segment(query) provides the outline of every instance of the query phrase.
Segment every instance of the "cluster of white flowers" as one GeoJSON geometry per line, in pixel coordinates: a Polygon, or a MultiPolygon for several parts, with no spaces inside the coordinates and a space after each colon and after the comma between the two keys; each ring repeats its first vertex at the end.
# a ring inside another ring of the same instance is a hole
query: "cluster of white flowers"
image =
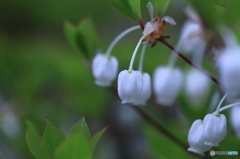
{"type": "Polygon", "coordinates": [[[202,155],[204,154],[204,152],[209,150],[214,146],[219,146],[219,143],[223,140],[226,135],[227,131],[226,130],[226,119],[225,115],[221,114],[209,114],[207,115],[206,115],[203,121],[199,119],[194,122],[191,127],[189,131],[188,138],[188,140],[190,147],[188,150],[202,155]]]}
{"type": "MultiPolygon", "coordinates": [[[[154,72],[152,81],[149,74],[142,71],[144,55],[146,48],[146,44],[150,44],[153,46],[157,43],[162,36],[166,22],[175,25],[175,21],[170,17],[166,16],[160,19],[159,17],[155,18],[153,16],[154,11],[151,2],[147,6],[152,21],[146,23],[142,38],[141,37],[133,53],[128,70],[124,70],[119,73],[117,81],[118,89],[118,94],[123,104],[145,105],[153,92],[155,94],[156,102],[162,105],[169,106],[173,105],[183,85],[186,94],[189,98],[192,105],[196,106],[200,106],[205,99],[210,89],[210,80],[201,72],[195,69],[191,69],[187,72],[185,77],[181,70],[172,66],[176,59],[176,54],[171,55],[168,66],[158,66],[154,72]],[[141,44],[143,45],[138,71],[133,69],[133,65],[136,55],[141,44]]],[[[225,114],[218,114],[222,111],[231,107],[231,123],[235,131],[238,138],[240,138],[240,103],[228,105],[220,109],[222,102],[226,97],[227,93],[223,98],[215,112],[211,114],[207,114],[203,120],[198,119],[191,126],[188,136],[188,140],[190,147],[188,150],[202,155],[214,146],[219,146],[219,144],[225,137],[227,132],[226,119],[225,114]]],[[[229,97],[240,98],[240,47],[237,43],[234,36],[229,32],[223,35],[223,38],[226,46],[223,50],[215,49],[217,57],[216,61],[219,73],[220,81],[223,86],[223,91],[227,92],[231,92],[229,97]]],[[[201,67],[204,54],[209,37],[205,36],[203,27],[200,18],[189,7],[187,10],[190,19],[186,21],[181,32],[181,36],[177,48],[192,54],[192,61],[196,64],[201,67]]],[[[126,30],[122,33],[114,40],[105,54],[99,53],[94,59],[92,65],[93,74],[96,80],[97,85],[105,87],[110,86],[113,80],[117,77],[118,69],[118,63],[116,58],[110,55],[113,46],[125,35],[132,31],[140,28],[139,25],[126,30]]]]}
{"type": "MultiPolygon", "coordinates": [[[[159,17],[153,18],[154,9],[151,3],[148,3],[147,7],[150,13],[151,21],[147,22],[145,28],[143,32],[143,37],[139,41],[134,51],[130,64],[129,69],[121,71],[118,76],[118,94],[123,104],[127,103],[137,105],[145,105],[147,100],[149,99],[152,93],[152,84],[151,79],[149,74],[142,71],[144,55],[146,47],[146,44],[150,44],[155,45],[159,38],[160,38],[165,27],[165,23],[167,22],[173,25],[177,24],[171,17],[167,16],[160,19],[159,17]],[[138,49],[142,43],[143,47],[138,70],[133,70],[133,65],[138,49]]],[[[156,97],[156,101],[161,104],[166,105],[172,105],[174,102],[182,85],[183,77],[182,73],[179,69],[175,69],[171,67],[166,66],[159,66],[156,70],[154,74],[153,86],[156,97]]],[[[116,77],[118,70],[118,63],[116,58],[110,55],[112,49],[117,42],[124,36],[130,32],[136,29],[141,28],[136,26],[128,29],[122,33],[114,40],[105,54],[99,53],[94,58],[92,65],[93,74],[96,80],[95,83],[100,86],[106,87],[110,86],[112,82],[116,77]]]]}
{"type": "Polygon", "coordinates": [[[187,151],[191,151],[197,153],[201,155],[204,155],[204,151],[205,152],[209,150],[214,146],[215,147],[219,146],[219,144],[225,137],[227,133],[227,123],[225,115],[219,113],[227,109],[231,108],[236,110],[236,112],[234,111],[231,112],[232,118],[231,116],[231,121],[233,125],[233,128],[239,128],[239,117],[232,113],[236,113],[240,112],[235,109],[239,109],[240,103],[236,103],[225,106],[221,108],[220,108],[222,103],[229,93],[226,93],[225,95],[220,102],[215,112],[211,114],[207,114],[204,119],[203,121],[199,119],[194,122],[191,127],[189,131],[188,138],[188,142],[190,146],[187,151]]]}

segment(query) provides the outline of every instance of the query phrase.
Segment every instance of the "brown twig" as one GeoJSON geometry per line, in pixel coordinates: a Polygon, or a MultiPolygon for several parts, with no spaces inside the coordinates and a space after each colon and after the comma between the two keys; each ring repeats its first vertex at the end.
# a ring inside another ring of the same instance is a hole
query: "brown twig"
{"type": "Polygon", "coordinates": [[[139,107],[138,106],[130,105],[133,109],[134,109],[147,121],[154,127],[164,135],[175,143],[181,147],[185,150],[188,148],[188,145],[183,142],[177,138],[167,130],[158,122],[152,118],[147,114],[139,107]]]}
{"type": "Polygon", "coordinates": [[[185,56],[180,52],[173,47],[172,45],[167,42],[165,38],[161,38],[158,40],[172,50],[186,62],[192,66],[193,67],[197,69],[207,76],[207,77],[220,86],[222,86],[222,84],[217,80],[219,79],[217,79],[211,75],[203,69],[194,63],[185,56]]]}
{"type": "MultiPolygon", "coordinates": [[[[187,150],[188,146],[188,145],[183,142],[176,137],[170,132],[166,129],[160,123],[155,120],[141,109],[139,106],[131,105],[129,104],[130,108],[131,107],[144,119],[155,128],[161,133],[169,139],[175,143],[185,151],[187,150]]],[[[116,87],[112,86],[108,88],[114,95],[118,96],[117,90],[116,87]]],[[[208,157],[206,156],[201,156],[197,154],[186,151],[190,154],[197,158],[208,159],[208,157]]]]}

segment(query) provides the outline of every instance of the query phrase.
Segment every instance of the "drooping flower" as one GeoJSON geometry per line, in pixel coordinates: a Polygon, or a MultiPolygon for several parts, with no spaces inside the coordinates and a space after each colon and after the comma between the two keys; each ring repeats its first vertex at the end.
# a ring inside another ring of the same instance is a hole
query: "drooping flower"
{"type": "Polygon", "coordinates": [[[162,104],[166,106],[168,106],[172,105],[177,97],[181,87],[182,86],[183,78],[182,72],[178,69],[177,69],[170,67],[160,66],[154,71],[153,80],[153,89],[156,96],[156,99],[157,103],[162,104]]]}
{"type": "Polygon", "coordinates": [[[233,129],[237,138],[240,139],[240,105],[238,106],[236,106],[230,109],[230,122],[233,129]]]}
{"type": "Polygon", "coordinates": [[[185,52],[190,53],[195,52],[197,47],[197,50],[204,50],[206,46],[206,39],[204,39],[203,32],[201,25],[191,20],[189,20],[185,22],[182,28],[180,38],[180,44],[179,44],[182,50],[183,49],[185,52]]]}
{"type": "Polygon", "coordinates": [[[214,50],[216,55],[217,55],[217,65],[219,72],[219,79],[221,83],[223,86],[223,90],[226,92],[230,91],[232,93],[230,94],[231,98],[233,98],[240,95],[240,81],[239,83],[240,77],[240,73],[239,75],[240,69],[240,46],[234,33],[229,29],[222,26],[221,31],[221,35],[224,42],[225,43],[224,48],[214,50]]]}
{"type": "Polygon", "coordinates": [[[204,151],[205,152],[211,149],[212,147],[213,146],[206,145],[204,144],[205,140],[205,138],[203,136],[203,130],[204,128],[203,121],[199,119],[195,121],[194,122],[191,127],[188,134],[188,142],[190,146],[190,148],[188,148],[188,152],[189,151],[202,155],[204,155],[204,151]]]}
{"type": "Polygon", "coordinates": [[[204,125],[203,132],[203,136],[205,141],[204,144],[206,145],[215,146],[215,147],[219,146],[219,144],[225,137],[227,132],[226,123],[226,118],[224,114],[218,114],[220,115],[212,114],[207,114],[204,119],[203,122],[203,127],[204,125]]]}
{"type": "Polygon", "coordinates": [[[240,69],[240,48],[235,47],[233,48],[226,48],[222,53],[218,59],[217,63],[219,71],[220,82],[221,82],[225,91],[231,91],[231,96],[236,96],[240,94],[240,73],[239,75],[240,69]]]}
{"type": "Polygon", "coordinates": [[[105,87],[110,86],[112,81],[115,79],[118,71],[118,63],[117,59],[113,56],[111,56],[112,49],[114,48],[114,47],[123,37],[131,32],[140,28],[140,26],[134,26],[127,29],[121,33],[112,41],[107,50],[105,54],[99,53],[94,57],[92,64],[92,71],[95,78],[95,83],[100,86],[105,87]]]}
{"type": "Polygon", "coordinates": [[[101,53],[98,53],[94,58],[93,60],[92,67],[93,76],[95,77],[95,82],[97,85],[105,87],[110,86],[112,81],[116,78],[118,69],[118,63],[117,59],[113,56],[107,56],[101,53]]]}
{"type": "Polygon", "coordinates": [[[123,70],[125,71],[121,71],[118,77],[118,94],[123,104],[130,103],[130,104],[139,105],[144,105],[147,99],[150,97],[151,93],[151,83],[150,76],[146,73],[142,74],[140,71],[136,71],[132,70],[133,71],[123,70]]]}
{"type": "Polygon", "coordinates": [[[140,97],[140,105],[145,105],[147,100],[149,99],[152,93],[151,84],[151,79],[149,74],[148,73],[144,73],[142,74],[143,78],[143,86],[142,93],[140,97]]]}
{"type": "Polygon", "coordinates": [[[210,85],[210,80],[201,72],[195,69],[192,69],[188,71],[186,75],[185,88],[186,95],[188,96],[191,103],[195,106],[199,106],[204,103],[202,102],[205,100],[206,96],[208,93],[210,85]]]}

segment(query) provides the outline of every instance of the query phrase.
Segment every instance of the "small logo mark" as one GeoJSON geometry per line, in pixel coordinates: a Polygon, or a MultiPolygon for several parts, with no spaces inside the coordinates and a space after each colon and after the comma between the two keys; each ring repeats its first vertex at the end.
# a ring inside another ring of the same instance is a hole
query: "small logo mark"
{"type": "Polygon", "coordinates": [[[215,151],[213,150],[211,150],[210,153],[211,156],[214,156],[215,155],[215,151]]]}

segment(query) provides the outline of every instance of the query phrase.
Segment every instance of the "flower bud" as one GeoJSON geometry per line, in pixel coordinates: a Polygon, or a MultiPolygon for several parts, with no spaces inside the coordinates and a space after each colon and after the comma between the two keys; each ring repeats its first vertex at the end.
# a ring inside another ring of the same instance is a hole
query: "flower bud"
{"type": "Polygon", "coordinates": [[[155,70],[153,78],[153,89],[156,96],[156,101],[160,104],[166,105],[167,106],[172,105],[177,97],[181,87],[183,81],[183,77],[182,72],[178,69],[176,69],[169,67],[160,66],[155,70]]]}
{"type": "Polygon", "coordinates": [[[226,123],[226,119],[225,115],[221,114],[220,115],[212,114],[207,114],[204,119],[203,122],[203,136],[205,140],[204,144],[206,145],[213,146],[219,146],[219,144],[225,137],[227,132],[226,123]]]}
{"type": "Polygon", "coordinates": [[[198,106],[200,106],[203,102],[204,101],[207,94],[209,90],[210,82],[210,80],[201,72],[195,69],[191,69],[187,74],[186,77],[185,90],[186,94],[189,98],[189,99],[193,105],[198,106]]]}
{"type": "Polygon", "coordinates": [[[100,53],[99,53],[94,57],[93,61],[92,66],[93,75],[95,79],[95,83],[100,86],[105,87],[110,86],[112,81],[116,78],[118,69],[118,63],[117,59],[113,56],[106,57],[104,54],[100,53]]]}
{"type": "Polygon", "coordinates": [[[240,105],[238,106],[232,107],[230,111],[230,122],[233,129],[235,133],[237,138],[240,139],[240,105]]]}
{"type": "Polygon", "coordinates": [[[180,38],[180,40],[182,49],[186,52],[195,52],[193,51],[197,48],[200,49],[204,48],[206,43],[201,34],[202,34],[202,30],[200,25],[199,24],[194,22],[190,20],[189,20],[184,23],[181,33],[180,38]]]}
{"type": "Polygon", "coordinates": [[[142,74],[140,71],[136,71],[132,70],[133,71],[123,70],[125,71],[121,71],[118,77],[118,94],[121,99],[123,104],[130,103],[136,105],[144,105],[147,99],[150,97],[151,93],[151,83],[150,76],[146,73],[142,74]]]}
{"type": "Polygon", "coordinates": [[[199,119],[195,121],[194,122],[191,127],[188,134],[188,142],[190,146],[190,148],[188,148],[188,151],[194,152],[201,155],[204,155],[204,151],[205,152],[211,149],[212,147],[213,146],[205,145],[204,143],[205,139],[204,141],[203,132],[203,124],[202,120],[199,119]]]}

